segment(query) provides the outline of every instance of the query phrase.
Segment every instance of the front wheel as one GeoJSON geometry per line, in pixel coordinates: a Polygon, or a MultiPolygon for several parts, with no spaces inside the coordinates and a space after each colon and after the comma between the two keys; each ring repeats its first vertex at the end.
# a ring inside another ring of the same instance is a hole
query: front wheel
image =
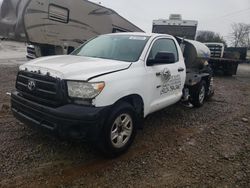
{"type": "Polygon", "coordinates": [[[196,107],[201,107],[204,103],[207,93],[207,85],[205,81],[203,79],[201,82],[192,88],[191,93],[191,100],[190,102],[196,107]]]}
{"type": "Polygon", "coordinates": [[[104,125],[104,126],[103,130],[101,134],[101,138],[99,142],[99,147],[103,153],[110,157],[114,157],[119,155],[125,152],[129,147],[132,143],[135,137],[136,133],[136,120],[134,108],[129,104],[125,102],[121,102],[123,103],[118,103],[112,110],[110,116],[104,125]]]}

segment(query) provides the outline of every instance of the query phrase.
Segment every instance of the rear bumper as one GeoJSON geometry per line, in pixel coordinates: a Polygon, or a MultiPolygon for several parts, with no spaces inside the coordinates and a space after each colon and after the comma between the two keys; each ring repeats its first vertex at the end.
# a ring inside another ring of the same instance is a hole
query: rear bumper
{"type": "Polygon", "coordinates": [[[96,140],[99,136],[100,132],[102,129],[105,119],[106,115],[109,111],[110,107],[94,107],[69,104],[56,108],[48,107],[28,100],[20,96],[18,92],[12,92],[11,99],[11,108],[13,113],[15,117],[26,124],[41,128],[58,134],[64,137],[70,137],[91,140],[96,140]]]}

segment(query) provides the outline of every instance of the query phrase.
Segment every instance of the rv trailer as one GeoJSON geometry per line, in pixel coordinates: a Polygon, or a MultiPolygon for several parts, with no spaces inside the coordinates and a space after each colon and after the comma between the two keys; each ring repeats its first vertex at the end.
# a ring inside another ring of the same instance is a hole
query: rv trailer
{"type": "Polygon", "coordinates": [[[113,10],[86,0],[76,0],[72,1],[58,0],[38,0],[34,1],[30,0],[3,0],[0,11],[0,35],[17,40],[24,40],[31,44],[28,47],[28,57],[37,57],[58,54],[68,54],[81,44],[87,40],[98,35],[102,34],[118,32],[143,32],[142,30],[121,16],[113,10]],[[22,36],[20,38],[20,32],[22,36]]]}
{"type": "Polygon", "coordinates": [[[179,37],[183,38],[188,39],[194,40],[195,38],[197,28],[198,24],[198,21],[194,20],[183,20],[181,15],[179,14],[171,14],[169,17],[169,19],[163,19],[153,20],[152,32],[155,33],[168,34],[179,37]]]}

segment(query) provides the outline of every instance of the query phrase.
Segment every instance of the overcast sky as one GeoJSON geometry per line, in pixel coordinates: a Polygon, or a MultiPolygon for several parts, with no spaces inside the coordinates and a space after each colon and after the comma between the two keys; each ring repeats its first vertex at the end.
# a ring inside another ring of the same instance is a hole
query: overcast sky
{"type": "Polygon", "coordinates": [[[231,24],[240,22],[250,24],[250,0],[150,0],[146,1],[140,0],[91,0],[94,2],[101,2],[105,6],[111,8],[130,21],[145,31],[151,32],[152,28],[152,20],[161,18],[168,19],[170,14],[176,13],[181,14],[183,19],[198,20],[198,30],[209,30],[220,33],[223,37],[227,38],[230,32],[231,24]]]}

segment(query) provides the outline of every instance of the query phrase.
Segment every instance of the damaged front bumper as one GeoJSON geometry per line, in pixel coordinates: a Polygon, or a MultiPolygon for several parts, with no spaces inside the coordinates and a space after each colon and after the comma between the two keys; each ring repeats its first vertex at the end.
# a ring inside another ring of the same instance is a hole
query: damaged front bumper
{"type": "Polygon", "coordinates": [[[72,104],[68,104],[55,108],[45,106],[31,101],[26,99],[19,95],[17,91],[11,93],[11,108],[14,115],[17,119],[24,123],[50,131],[59,134],[60,136],[90,140],[95,140],[98,138],[103,126],[106,115],[111,107],[102,107],[84,106],[72,104]]]}

